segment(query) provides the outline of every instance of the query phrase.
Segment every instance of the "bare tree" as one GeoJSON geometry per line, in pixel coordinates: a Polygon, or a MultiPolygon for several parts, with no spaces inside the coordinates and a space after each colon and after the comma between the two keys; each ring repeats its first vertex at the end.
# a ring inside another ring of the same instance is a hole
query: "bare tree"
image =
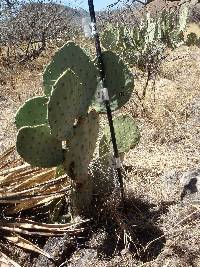
{"type": "Polygon", "coordinates": [[[71,27],[72,21],[77,12],[76,10],[57,4],[53,1],[50,0],[48,3],[43,0],[32,1],[2,0],[0,7],[0,45],[7,47],[7,58],[11,60],[17,60],[18,62],[22,62],[36,58],[44,51],[49,41],[61,38],[66,39],[71,31],[71,27]]]}

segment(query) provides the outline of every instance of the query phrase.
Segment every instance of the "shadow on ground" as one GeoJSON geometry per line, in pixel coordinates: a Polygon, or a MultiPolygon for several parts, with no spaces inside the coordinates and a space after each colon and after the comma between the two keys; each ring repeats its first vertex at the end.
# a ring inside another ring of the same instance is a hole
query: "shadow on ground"
{"type": "MultiPolygon", "coordinates": [[[[114,256],[114,255],[123,253],[124,250],[129,250],[134,256],[137,260],[144,262],[152,261],[158,256],[165,245],[166,241],[163,231],[159,227],[157,223],[161,215],[168,212],[168,207],[175,203],[171,202],[162,202],[158,208],[154,205],[146,202],[140,199],[134,198],[129,197],[125,203],[125,209],[121,211],[119,210],[113,213],[111,217],[108,216],[106,220],[106,227],[104,222],[104,229],[105,233],[103,242],[99,241],[96,247],[97,251],[99,257],[103,259],[108,259],[114,256]]],[[[101,223],[103,224],[103,220],[101,223]]]]}
{"type": "Polygon", "coordinates": [[[125,202],[124,208],[119,208],[113,209],[113,206],[108,205],[100,210],[95,212],[98,217],[94,217],[90,224],[86,224],[85,231],[81,236],[71,237],[53,237],[48,239],[45,245],[41,245],[45,251],[53,255],[53,261],[41,255],[38,258],[30,257],[29,266],[40,267],[47,267],[66,266],[75,267],[92,266],[96,263],[96,267],[105,266],[105,262],[112,263],[118,256],[121,261],[122,256],[128,253],[131,255],[131,261],[148,262],[156,259],[161,252],[165,245],[166,241],[163,231],[158,225],[158,221],[162,215],[167,213],[169,206],[175,204],[172,202],[163,202],[158,206],[147,202],[141,199],[128,196],[125,202]]]}

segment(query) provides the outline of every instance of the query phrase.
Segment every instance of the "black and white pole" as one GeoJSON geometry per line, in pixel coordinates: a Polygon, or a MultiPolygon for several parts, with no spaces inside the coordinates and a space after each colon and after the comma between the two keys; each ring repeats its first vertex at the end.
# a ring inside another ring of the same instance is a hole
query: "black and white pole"
{"type": "Polygon", "coordinates": [[[124,191],[123,178],[121,168],[121,163],[118,150],[113,122],[113,118],[111,109],[110,104],[108,90],[106,87],[105,81],[105,77],[104,66],[101,48],[100,40],[99,35],[97,31],[96,21],[96,17],[94,7],[93,0],[88,0],[89,12],[90,12],[91,22],[92,35],[95,41],[96,52],[97,56],[97,60],[100,77],[102,84],[102,92],[100,92],[100,94],[105,105],[107,113],[107,116],[109,124],[114,155],[114,160],[116,171],[118,176],[121,194],[122,202],[123,205],[124,203],[124,191]]]}

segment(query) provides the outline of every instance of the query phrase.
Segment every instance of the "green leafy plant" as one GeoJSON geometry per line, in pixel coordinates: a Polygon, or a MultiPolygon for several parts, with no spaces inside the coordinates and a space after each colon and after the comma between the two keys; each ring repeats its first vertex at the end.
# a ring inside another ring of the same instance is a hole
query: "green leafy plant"
{"type": "MultiPolygon", "coordinates": [[[[23,159],[32,165],[45,168],[58,166],[63,169],[72,181],[71,201],[74,213],[80,214],[89,212],[94,190],[94,180],[89,173],[89,165],[93,159],[93,155],[97,144],[100,152],[105,144],[100,141],[98,145],[98,140],[100,131],[100,114],[105,113],[104,104],[95,97],[98,93],[101,86],[99,82],[98,71],[96,64],[96,60],[92,61],[90,59],[79,46],[72,42],[67,42],[55,55],[49,65],[45,69],[43,77],[44,92],[45,96],[36,97],[29,100],[20,108],[16,115],[16,125],[19,130],[17,137],[17,150],[23,159]]],[[[107,50],[103,55],[106,76],[105,83],[108,89],[112,110],[115,111],[119,109],[129,100],[134,87],[133,76],[127,67],[117,55],[107,50]]],[[[138,129],[133,119],[125,115],[114,118],[114,124],[116,127],[116,133],[117,141],[121,153],[127,152],[131,148],[139,142],[140,136],[138,129]]],[[[99,151],[99,160],[104,163],[105,168],[110,168],[110,160],[104,161],[105,157],[108,159],[110,154],[110,146],[106,148],[106,153],[103,157],[99,151]]],[[[103,129],[104,135],[104,139],[108,145],[110,141],[109,132],[107,126],[103,129]]],[[[94,179],[100,179],[99,176],[94,179]]]]}

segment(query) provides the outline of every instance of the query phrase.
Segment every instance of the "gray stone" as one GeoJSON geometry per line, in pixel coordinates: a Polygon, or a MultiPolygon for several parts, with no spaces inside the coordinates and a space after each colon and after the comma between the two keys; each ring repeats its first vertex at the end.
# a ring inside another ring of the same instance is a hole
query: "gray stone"
{"type": "Polygon", "coordinates": [[[180,181],[183,187],[183,189],[181,195],[181,200],[185,199],[183,198],[185,197],[192,194],[195,194],[195,198],[199,199],[200,195],[200,169],[193,169],[195,170],[191,170],[183,174],[180,181]]]}

